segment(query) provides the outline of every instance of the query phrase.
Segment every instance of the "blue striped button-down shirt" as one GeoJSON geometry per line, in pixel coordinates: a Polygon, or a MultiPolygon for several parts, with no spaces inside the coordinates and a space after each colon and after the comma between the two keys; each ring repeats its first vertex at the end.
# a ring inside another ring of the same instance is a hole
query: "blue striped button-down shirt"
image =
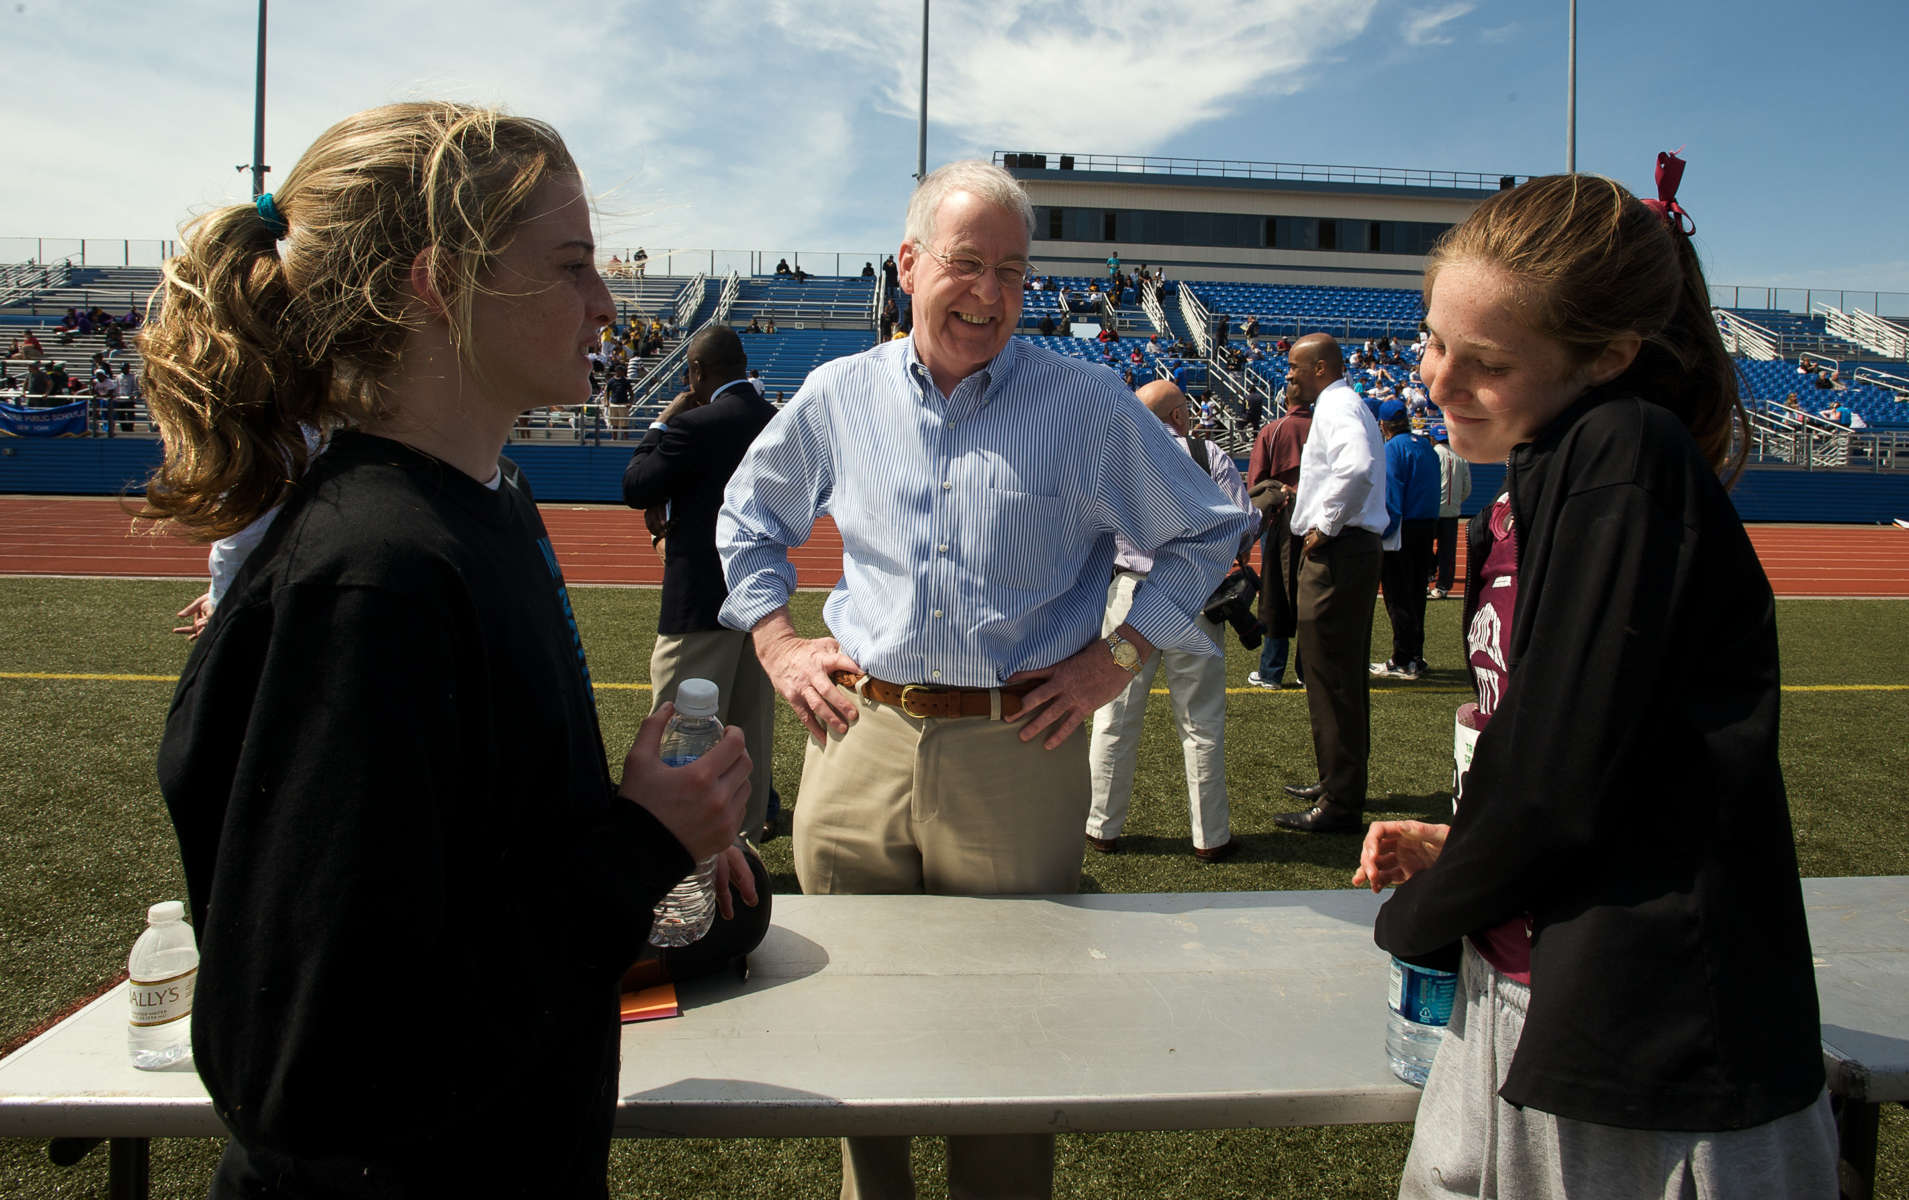
{"type": "Polygon", "coordinates": [[[797,582],[786,551],[805,542],[819,513],[832,514],[844,540],[844,575],[825,605],[824,620],[844,651],[873,676],[893,682],[988,687],[1021,670],[1046,667],[1080,650],[1099,633],[1117,534],[1154,555],[1154,569],[1127,619],[1155,647],[1218,652],[1193,619],[1228,567],[1248,520],[1112,371],[1046,351],[1019,337],[944,399],[908,338],[820,366],[755,441],[727,486],[716,534],[730,595],[720,614],[725,626],[746,630],[786,603],[797,582]]]}

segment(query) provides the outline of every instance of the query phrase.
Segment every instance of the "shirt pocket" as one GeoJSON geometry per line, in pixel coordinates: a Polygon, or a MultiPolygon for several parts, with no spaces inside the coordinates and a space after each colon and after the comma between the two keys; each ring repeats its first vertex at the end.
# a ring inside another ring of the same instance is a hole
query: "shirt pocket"
{"type": "Polygon", "coordinates": [[[980,574],[985,583],[1025,590],[1032,589],[1062,590],[1062,579],[1071,579],[1068,568],[1078,557],[1074,546],[1080,533],[1068,525],[1066,503],[1062,498],[996,487],[983,491],[977,540],[980,574]]]}

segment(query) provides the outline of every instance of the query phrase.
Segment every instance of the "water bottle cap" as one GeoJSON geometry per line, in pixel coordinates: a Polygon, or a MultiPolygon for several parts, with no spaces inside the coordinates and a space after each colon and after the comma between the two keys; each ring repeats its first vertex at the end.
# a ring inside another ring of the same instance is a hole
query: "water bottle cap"
{"type": "Polygon", "coordinates": [[[675,700],[676,711],[683,716],[702,718],[715,716],[718,710],[719,690],[715,683],[706,679],[690,678],[682,681],[679,685],[675,700]]]}
{"type": "Polygon", "coordinates": [[[184,920],[185,909],[183,902],[174,900],[156,903],[150,906],[147,914],[149,924],[184,920]]]}

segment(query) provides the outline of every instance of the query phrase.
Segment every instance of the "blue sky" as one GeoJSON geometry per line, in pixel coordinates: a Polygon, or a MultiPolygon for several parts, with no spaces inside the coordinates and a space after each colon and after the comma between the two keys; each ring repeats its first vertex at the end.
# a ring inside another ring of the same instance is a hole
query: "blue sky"
{"type": "MultiPolygon", "coordinates": [[[[600,196],[603,244],[874,253],[895,247],[915,161],[919,0],[643,0],[563,7],[495,0],[430,5],[338,0],[328,5],[281,4],[271,14],[267,160],[284,172],[319,131],[345,113],[389,100],[441,95],[503,105],[560,127],[600,196]]],[[[929,163],[1005,149],[1212,157],[1531,174],[1563,168],[1565,0],[1021,0],[933,0],[929,163]]],[[[1900,84],[1909,6],[1895,1],[1581,0],[1578,165],[1648,191],[1656,151],[1683,146],[1690,165],[1682,192],[1713,284],[1909,291],[1909,119],[1900,84]]],[[[9,46],[32,49],[38,86],[12,88],[8,166],[0,175],[0,236],[165,238],[190,211],[246,197],[251,138],[255,7],[245,0],[173,0],[157,5],[14,0],[0,16],[9,46]]]]}

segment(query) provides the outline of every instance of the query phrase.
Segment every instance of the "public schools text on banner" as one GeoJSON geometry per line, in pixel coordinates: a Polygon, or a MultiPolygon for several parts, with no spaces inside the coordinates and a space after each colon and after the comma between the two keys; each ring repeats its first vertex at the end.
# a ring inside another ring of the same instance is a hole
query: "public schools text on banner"
{"type": "Polygon", "coordinates": [[[45,437],[50,436],[84,435],[87,431],[87,402],[83,401],[50,408],[25,408],[8,404],[0,404],[0,435],[45,437]]]}

